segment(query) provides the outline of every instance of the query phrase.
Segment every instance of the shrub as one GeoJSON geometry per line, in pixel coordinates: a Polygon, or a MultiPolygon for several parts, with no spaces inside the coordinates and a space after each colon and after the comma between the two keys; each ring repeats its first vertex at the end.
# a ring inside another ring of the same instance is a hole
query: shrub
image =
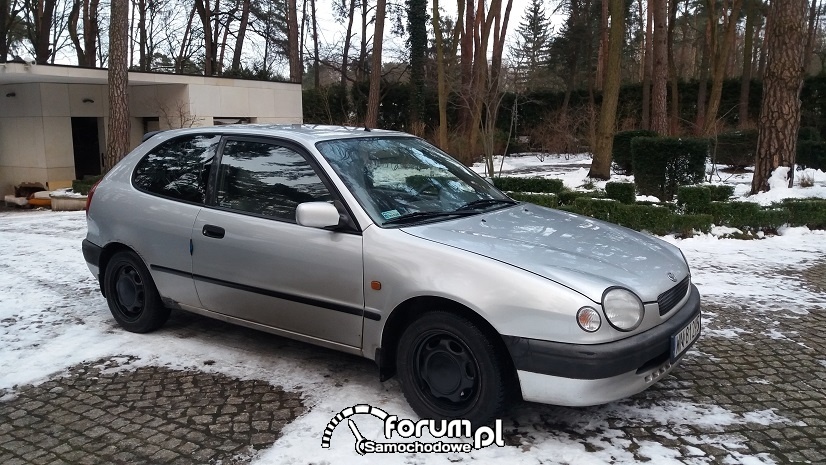
{"type": "Polygon", "coordinates": [[[617,222],[614,218],[621,204],[613,200],[598,199],[587,197],[579,197],[574,202],[574,211],[577,213],[606,221],[617,222]]]}
{"type": "Polygon", "coordinates": [[[605,187],[606,197],[612,199],[617,200],[625,204],[633,204],[636,200],[636,190],[633,183],[625,182],[608,182],[605,187]]]}
{"type": "Polygon", "coordinates": [[[677,193],[677,200],[679,204],[687,214],[704,213],[708,213],[711,202],[711,191],[708,187],[702,186],[679,186],[677,193]]]}
{"type": "Polygon", "coordinates": [[[713,216],[709,214],[688,214],[684,215],[673,215],[673,231],[683,235],[684,236],[691,236],[694,230],[704,233],[708,233],[710,231],[713,220],[713,216]]]}
{"type": "Polygon", "coordinates": [[[703,187],[705,187],[709,189],[711,196],[711,201],[726,201],[730,199],[734,194],[734,186],[726,185],[708,185],[703,187]]]}
{"type": "Polygon", "coordinates": [[[728,226],[740,229],[748,229],[757,224],[761,210],[759,204],[748,202],[711,202],[709,210],[713,216],[715,225],[728,226]]]}
{"type": "Polygon", "coordinates": [[[499,189],[504,191],[519,192],[550,193],[559,193],[563,188],[563,181],[559,179],[531,178],[507,177],[498,177],[494,179],[494,185],[499,189]]]}
{"type": "Polygon", "coordinates": [[[757,145],[758,131],[754,129],[748,130],[736,131],[718,134],[714,143],[714,154],[716,163],[736,167],[744,167],[754,165],[757,145]]]}
{"type": "Polygon", "coordinates": [[[796,164],[804,168],[812,168],[826,171],[826,143],[807,140],[798,141],[796,155],[796,164]]]}
{"type": "Polygon", "coordinates": [[[556,194],[531,194],[518,192],[514,192],[509,196],[513,199],[551,208],[556,208],[560,205],[556,194]]]}
{"type": "Polygon", "coordinates": [[[599,193],[585,192],[577,191],[563,190],[557,194],[560,205],[573,205],[577,198],[599,198],[601,197],[599,193]]]}
{"type": "Polygon", "coordinates": [[[88,193],[91,188],[97,181],[103,177],[103,175],[100,175],[81,180],[72,180],[72,188],[73,192],[82,194],[83,195],[88,195],[88,193]]]}
{"type": "Polygon", "coordinates": [[[687,138],[667,138],[637,137],[632,140],[633,168],[635,175],[635,183],[640,194],[657,196],[660,200],[671,201],[679,185],[696,184],[702,181],[705,169],[705,164],[708,153],[708,143],[707,139],[687,138]]]}
{"type": "Polygon", "coordinates": [[[637,137],[655,137],[659,134],[653,131],[643,130],[635,130],[631,131],[622,131],[615,134],[613,140],[612,157],[613,161],[617,166],[619,171],[629,175],[633,173],[632,152],[631,144],[633,139],[637,137]]]}
{"type": "Polygon", "coordinates": [[[798,141],[810,141],[819,142],[822,140],[819,129],[817,127],[800,127],[798,135],[798,141]]]}
{"type": "Polygon", "coordinates": [[[668,208],[651,205],[621,205],[621,208],[616,212],[612,221],[622,226],[637,230],[644,230],[659,235],[667,234],[672,231],[674,214],[668,208]]]}
{"type": "Polygon", "coordinates": [[[789,224],[793,226],[806,226],[812,229],[826,229],[826,200],[787,200],[781,205],[790,211],[789,224]]]}

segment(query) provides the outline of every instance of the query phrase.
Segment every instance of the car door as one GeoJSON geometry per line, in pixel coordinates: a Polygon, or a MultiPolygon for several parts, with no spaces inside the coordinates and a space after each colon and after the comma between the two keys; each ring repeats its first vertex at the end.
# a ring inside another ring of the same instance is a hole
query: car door
{"type": "Polygon", "coordinates": [[[110,203],[118,210],[110,215],[120,220],[104,226],[116,231],[114,238],[131,246],[146,261],[160,294],[168,306],[182,305],[196,307],[201,306],[192,279],[190,244],[193,225],[206,200],[207,184],[221,138],[218,134],[188,134],[162,142],[147,153],[137,164],[132,176],[132,186],[146,195],[117,194],[121,199],[110,203]]]}
{"type": "Polygon", "coordinates": [[[193,228],[193,275],[197,292],[203,307],[211,311],[310,337],[360,348],[364,310],[363,283],[362,238],[358,231],[337,232],[298,225],[294,219],[297,204],[309,201],[332,201],[335,197],[302,148],[288,143],[269,139],[229,138],[224,143],[209,205],[199,213],[193,228]]]}

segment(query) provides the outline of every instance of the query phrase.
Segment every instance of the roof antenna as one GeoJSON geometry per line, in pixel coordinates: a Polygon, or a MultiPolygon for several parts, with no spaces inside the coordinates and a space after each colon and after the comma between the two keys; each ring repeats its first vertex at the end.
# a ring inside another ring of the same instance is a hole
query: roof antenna
{"type": "Polygon", "coordinates": [[[371,132],[371,129],[365,125],[364,130],[366,132],[371,132]]]}

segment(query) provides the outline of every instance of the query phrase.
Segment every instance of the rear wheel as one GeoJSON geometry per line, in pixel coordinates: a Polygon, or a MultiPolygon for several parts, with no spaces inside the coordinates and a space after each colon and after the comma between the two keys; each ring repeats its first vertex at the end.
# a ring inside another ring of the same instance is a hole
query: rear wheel
{"type": "Polygon", "coordinates": [[[493,418],[501,414],[508,400],[510,381],[506,357],[474,323],[456,314],[440,311],[425,313],[407,327],[400,339],[397,352],[397,368],[405,397],[420,417],[432,419],[469,419],[475,427],[488,424],[493,418]]]}
{"type": "Polygon", "coordinates": [[[108,305],[112,314],[121,327],[131,332],[144,333],[153,331],[161,327],[169,318],[170,310],[163,305],[155,285],[148,270],[140,258],[133,251],[121,251],[112,256],[106,267],[104,277],[104,285],[108,305]]]}

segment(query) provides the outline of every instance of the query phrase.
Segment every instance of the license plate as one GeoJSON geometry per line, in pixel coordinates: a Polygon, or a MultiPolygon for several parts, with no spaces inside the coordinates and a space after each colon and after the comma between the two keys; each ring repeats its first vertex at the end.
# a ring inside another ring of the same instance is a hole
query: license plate
{"type": "Polygon", "coordinates": [[[671,336],[671,360],[672,362],[679,358],[699,337],[701,330],[701,315],[697,315],[694,319],[681,329],[675,334],[671,336]]]}

